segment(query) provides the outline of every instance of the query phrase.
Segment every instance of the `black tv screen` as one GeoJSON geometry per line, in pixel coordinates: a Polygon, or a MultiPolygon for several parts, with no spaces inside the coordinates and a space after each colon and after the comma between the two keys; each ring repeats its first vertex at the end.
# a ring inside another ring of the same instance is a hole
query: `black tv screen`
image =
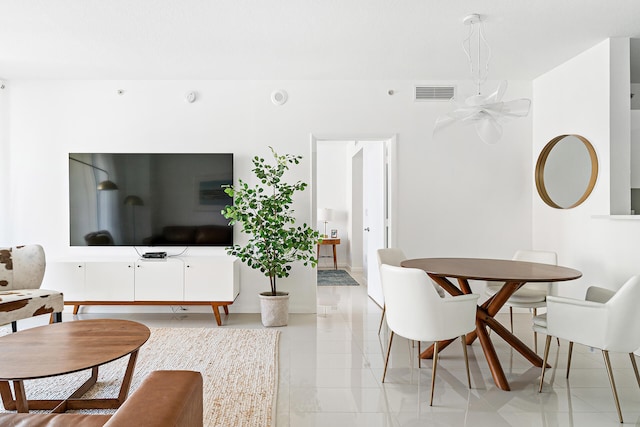
{"type": "Polygon", "coordinates": [[[233,183],[233,153],[69,153],[70,246],[229,246],[233,244],[233,230],[221,213],[224,207],[232,203],[232,199],[224,193],[223,185],[233,183]]]}

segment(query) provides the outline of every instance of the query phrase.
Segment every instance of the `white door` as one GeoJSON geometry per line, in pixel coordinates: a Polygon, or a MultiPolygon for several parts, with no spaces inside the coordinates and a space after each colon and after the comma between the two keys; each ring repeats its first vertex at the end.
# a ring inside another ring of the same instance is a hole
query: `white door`
{"type": "Polygon", "coordinates": [[[368,289],[368,294],[380,307],[384,304],[377,262],[377,250],[387,247],[386,214],[386,175],[385,171],[386,157],[385,141],[376,142],[371,141],[363,144],[363,224],[364,228],[363,239],[363,269],[368,289]]]}

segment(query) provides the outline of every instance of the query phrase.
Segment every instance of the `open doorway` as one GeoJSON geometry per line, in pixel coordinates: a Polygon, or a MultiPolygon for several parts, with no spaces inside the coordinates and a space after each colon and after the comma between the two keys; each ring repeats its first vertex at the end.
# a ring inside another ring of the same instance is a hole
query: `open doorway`
{"type": "MultiPolygon", "coordinates": [[[[340,244],[336,245],[337,267],[352,273],[360,274],[366,284],[369,296],[378,304],[382,306],[383,302],[376,257],[376,249],[395,245],[394,224],[395,149],[396,136],[357,138],[323,138],[312,135],[312,215],[322,235],[325,228],[330,238],[333,231],[340,239],[340,244]],[[331,212],[328,222],[320,221],[320,217],[326,217],[327,209],[331,212]]],[[[331,248],[322,246],[319,261],[319,268],[332,268],[333,262],[331,248]]]]}

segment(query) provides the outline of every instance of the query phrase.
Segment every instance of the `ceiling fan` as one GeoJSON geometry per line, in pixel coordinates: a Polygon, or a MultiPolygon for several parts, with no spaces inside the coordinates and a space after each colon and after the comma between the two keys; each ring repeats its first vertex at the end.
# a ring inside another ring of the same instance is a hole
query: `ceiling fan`
{"type": "Polygon", "coordinates": [[[455,124],[473,124],[481,140],[488,144],[493,144],[499,141],[502,135],[502,124],[509,119],[528,116],[532,100],[524,98],[507,101],[501,101],[507,89],[507,81],[502,81],[494,92],[485,96],[481,92],[481,86],[487,80],[488,67],[491,54],[490,48],[484,36],[483,24],[480,15],[473,14],[464,18],[463,23],[469,26],[469,35],[463,42],[463,47],[469,61],[471,72],[475,77],[477,88],[477,94],[467,97],[462,104],[458,103],[454,110],[437,118],[434,130],[434,136],[438,134],[441,130],[455,124]],[[475,67],[471,52],[472,48],[471,43],[474,33],[477,37],[475,67]],[[487,51],[484,70],[481,69],[481,52],[483,45],[487,51]]]}

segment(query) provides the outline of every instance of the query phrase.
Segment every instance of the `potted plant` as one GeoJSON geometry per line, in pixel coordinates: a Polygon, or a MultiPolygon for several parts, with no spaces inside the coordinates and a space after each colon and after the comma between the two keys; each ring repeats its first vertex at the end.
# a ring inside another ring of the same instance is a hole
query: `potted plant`
{"type": "Polygon", "coordinates": [[[270,147],[275,161],[274,165],[257,156],[252,159],[254,167],[252,171],[260,183],[252,187],[241,179],[236,186],[225,185],[225,193],[234,198],[234,204],[226,206],[222,213],[229,220],[231,225],[238,223],[242,225],[241,231],[251,236],[245,245],[235,245],[226,249],[228,254],[235,256],[252,268],[260,270],[270,280],[270,291],[260,293],[262,323],[266,326],[285,326],[288,321],[289,293],[277,291],[277,279],[289,276],[292,262],[301,262],[305,265],[316,266],[315,250],[320,234],[305,223],[297,226],[292,207],[294,193],[305,189],[307,184],[300,181],[292,184],[285,181],[282,177],[292,164],[298,164],[303,157],[288,154],[279,155],[270,147]]]}

